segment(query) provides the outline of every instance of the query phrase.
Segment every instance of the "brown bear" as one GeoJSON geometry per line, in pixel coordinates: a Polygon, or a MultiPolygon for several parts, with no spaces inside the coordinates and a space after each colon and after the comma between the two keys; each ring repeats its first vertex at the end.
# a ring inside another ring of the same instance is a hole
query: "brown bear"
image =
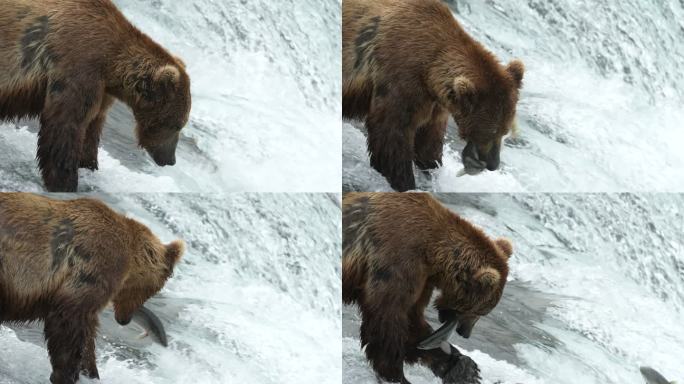
{"type": "Polygon", "coordinates": [[[419,343],[432,334],[433,330],[423,316],[435,288],[441,292],[434,302],[441,321],[458,321],[458,333],[467,339],[479,317],[488,314],[500,300],[508,273],[508,259],[512,252],[512,246],[507,239],[490,240],[482,231],[449,210],[428,194],[420,193],[349,193],[343,198],[343,253],[342,270],[343,300],[345,304],[357,303],[362,316],[361,343],[376,373],[383,379],[393,382],[408,383],[403,373],[403,364],[419,362],[427,366],[446,383],[479,383],[479,371],[475,363],[452,346],[448,352],[441,349],[425,350],[417,348],[419,343]]]}
{"type": "Polygon", "coordinates": [[[53,383],[76,383],[81,372],[91,378],[99,378],[95,357],[95,338],[98,325],[98,314],[111,300],[117,322],[123,325],[129,324],[135,311],[163,287],[184,251],[183,241],[175,241],[165,246],[146,226],[115,212],[99,201],[88,199],[61,201],[30,194],[0,194],[0,322],[46,321],[44,331],[53,371],[49,381],[53,383]]]}
{"type": "Polygon", "coordinates": [[[40,117],[37,159],[47,191],[72,192],[77,191],[79,167],[96,170],[99,141],[107,112],[115,98],[131,107],[137,123],[136,132],[139,145],[147,151],[159,166],[174,165],[176,148],[181,130],[187,123],[191,106],[190,81],[183,63],[129,23],[110,0],[43,0],[39,1],[5,0],[0,8],[0,121],[28,117],[40,117]]]}
{"type": "Polygon", "coordinates": [[[402,191],[415,189],[413,162],[422,170],[434,169],[442,164],[442,153],[449,114],[453,117],[459,128],[459,135],[468,142],[463,152],[462,160],[467,172],[473,174],[485,169],[495,170],[499,167],[502,139],[509,131],[513,123],[524,71],[522,61],[514,60],[506,66],[501,65],[493,54],[467,34],[455,19],[447,6],[438,0],[343,0],[343,115],[345,119],[364,119],[368,134],[367,142],[371,165],[384,176],[395,190],[402,191]]]}

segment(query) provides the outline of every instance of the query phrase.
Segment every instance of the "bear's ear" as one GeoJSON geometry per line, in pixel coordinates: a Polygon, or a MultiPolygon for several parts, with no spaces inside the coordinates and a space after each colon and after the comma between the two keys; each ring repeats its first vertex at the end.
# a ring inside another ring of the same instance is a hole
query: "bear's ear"
{"type": "Polygon", "coordinates": [[[511,256],[513,252],[513,248],[512,244],[508,239],[504,238],[499,238],[495,240],[495,242],[498,247],[504,254],[505,255],[507,260],[511,256]]]}
{"type": "Polygon", "coordinates": [[[185,250],[185,243],[181,240],[176,240],[165,246],[166,250],[166,259],[168,263],[172,266],[176,264],[181,258],[185,250]]]}
{"type": "Polygon", "coordinates": [[[524,65],[522,61],[518,59],[513,59],[508,65],[506,69],[511,76],[515,82],[518,89],[522,88],[522,82],[524,75],[525,70],[524,65]]]}
{"type": "Polygon", "coordinates": [[[186,65],[184,61],[178,56],[174,56],[174,58],[176,62],[182,69],[186,69],[186,65]]]}
{"type": "Polygon", "coordinates": [[[152,78],[153,83],[153,87],[155,91],[161,93],[162,97],[169,93],[177,90],[180,80],[180,72],[179,68],[173,65],[167,65],[169,64],[157,68],[152,78]]]}
{"type": "Polygon", "coordinates": [[[453,82],[451,92],[449,91],[450,101],[459,107],[462,113],[468,114],[474,110],[476,89],[474,84],[465,76],[457,76],[453,82]]]}
{"type": "Polygon", "coordinates": [[[483,286],[492,287],[496,286],[500,283],[501,277],[500,273],[495,269],[491,267],[482,267],[475,273],[474,278],[477,282],[483,286]]]}

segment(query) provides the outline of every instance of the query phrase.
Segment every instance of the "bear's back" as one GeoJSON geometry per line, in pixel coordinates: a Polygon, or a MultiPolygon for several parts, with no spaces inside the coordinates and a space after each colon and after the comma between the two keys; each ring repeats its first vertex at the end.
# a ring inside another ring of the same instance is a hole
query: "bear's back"
{"type": "Polygon", "coordinates": [[[127,232],[130,228],[126,218],[114,212],[101,202],[90,199],[80,199],[68,201],[55,200],[32,194],[7,193],[0,195],[0,288],[6,301],[19,302],[40,302],[37,298],[51,295],[64,289],[70,290],[80,272],[98,269],[105,274],[117,264],[119,269],[128,264],[129,253],[121,247],[127,243],[126,239],[131,237],[127,232]]]}

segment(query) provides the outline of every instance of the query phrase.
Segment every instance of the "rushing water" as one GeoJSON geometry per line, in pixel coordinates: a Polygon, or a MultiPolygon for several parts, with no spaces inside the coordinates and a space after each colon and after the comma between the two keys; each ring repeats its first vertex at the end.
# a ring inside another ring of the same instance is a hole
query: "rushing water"
{"type": "MultiPolygon", "coordinates": [[[[105,197],[106,201],[118,210],[145,223],[165,242],[181,237],[187,242],[186,254],[161,293],[146,304],[163,320],[170,340],[168,349],[138,336],[140,329],[134,326],[121,327],[114,322],[110,311],[104,312],[98,343],[98,364],[103,383],[246,383],[337,384],[341,382],[340,339],[341,325],[340,280],[341,218],[338,195],[314,194],[233,194],[221,197],[190,194],[141,194],[105,197]]],[[[28,327],[0,326],[0,384],[29,384],[46,382],[50,374],[50,366],[41,333],[41,323],[28,327]]]]}
{"type": "MultiPolygon", "coordinates": [[[[684,187],[684,153],[678,145],[684,140],[684,107],[684,3],[678,0],[645,1],[561,0],[508,1],[504,0],[459,0],[450,2],[457,18],[469,33],[493,51],[504,63],[516,56],[526,63],[524,87],[518,107],[519,135],[506,140],[500,170],[475,176],[456,177],[461,168],[460,153],[465,143],[458,138],[453,121],[449,129],[443,167],[429,176],[419,175],[416,182],[420,189],[435,191],[569,191],[681,191],[684,187]]],[[[369,166],[363,128],[345,122],[343,130],[343,177],[345,190],[390,190],[387,182],[369,166]]]]}
{"type": "MultiPolygon", "coordinates": [[[[511,273],[501,302],[491,314],[481,319],[468,340],[453,335],[451,341],[466,351],[480,366],[485,383],[612,384],[644,384],[637,368],[641,365],[653,366],[671,380],[684,379],[684,326],[684,195],[668,194],[493,194],[473,195],[438,195],[451,209],[480,226],[491,236],[503,236],[511,238],[515,252],[510,261],[511,273]]],[[[343,313],[344,383],[372,384],[375,379],[361,352],[358,337],[359,316],[355,307],[345,307],[343,313]]],[[[440,383],[426,368],[414,366],[405,369],[412,383],[440,383]]],[[[431,309],[427,318],[435,325],[440,324],[431,309]]]]}
{"type": "MultiPolygon", "coordinates": [[[[128,18],[142,30],[185,61],[192,80],[193,108],[189,124],[183,131],[177,154],[178,162],[174,167],[160,168],[137,146],[134,138],[132,116],[127,107],[118,103],[108,117],[100,157],[100,172],[80,171],[80,190],[140,192],[195,191],[338,191],[341,174],[339,163],[341,154],[340,111],[340,35],[341,1],[289,0],[274,1],[204,0],[114,0],[128,18]]],[[[0,189],[41,191],[42,183],[35,162],[37,130],[35,121],[22,121],[17,124],[0,124],[0,189]]]]}

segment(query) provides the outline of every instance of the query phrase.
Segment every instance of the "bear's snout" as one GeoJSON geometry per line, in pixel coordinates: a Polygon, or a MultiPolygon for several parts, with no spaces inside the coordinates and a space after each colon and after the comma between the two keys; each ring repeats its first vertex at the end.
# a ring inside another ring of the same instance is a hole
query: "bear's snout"
{"type": "Polygon", "coordinates": [[[173,156],[169,157],[154,157],[153,155],[153,159],[158,166],[174,166],[176,163],[176,159],[174,154],[173,156]]]}
{"type": "Polygon", "coordinates": [[[469,338],[475,325],[479,319],[479,316],[460,316],[458,320],[459,324],[456,330],[459,335],[465,338],[469,338]]]}
{"type": "Polygon", "coordinates": [[[472,332],[472,327],[468,327],[463,324],[459,324],[459,325],[457,329],[457,333],[461,336],[465,338],[469,338],[472,332]]]}
{"type": "Polygon", "coordinates": [[[482,151],[477,145],[472,142],[468,142],[462,153],[462,162],[467,173],[473,175],[477,174],[485,169],[490,171],[494,171],[498,169],[500,165],[500,146],[496,143],[492,144],[488,152],[482,151]]]}
{"type": "Polygon", "coordinates": [[[494,171],[498,169],[500,165],[500,161],[499,154],[498,152],[495,153],[490,153],[490,155],[487,160],[486,165],[487,163],[486,168],[490,171],[494,171]]]}
{"type": "Polygon", "coordinates": [[[486,156],[486,166],[489,171],[494,171],[498,169],[500,165],[500,151],[501,147],[499,142],[495,142],[489,151],[486,156]]]}
{"type": "Polygon", "coordinates": [[[162,167],[167,166],[172,166],[176,164],[175,146],[171,149],[166,148],[162,147],[159,147],[147,150],[147,151],[157,165],[162,167]]]}
{"type": "Polygon", "coordinates": [[[156,145],[149,145],[149,143],[142,144],[142,145],[158,166],[172,166],[176,164],[176,151],[180,136],[176,133],[160,144],[156,145]]]}

